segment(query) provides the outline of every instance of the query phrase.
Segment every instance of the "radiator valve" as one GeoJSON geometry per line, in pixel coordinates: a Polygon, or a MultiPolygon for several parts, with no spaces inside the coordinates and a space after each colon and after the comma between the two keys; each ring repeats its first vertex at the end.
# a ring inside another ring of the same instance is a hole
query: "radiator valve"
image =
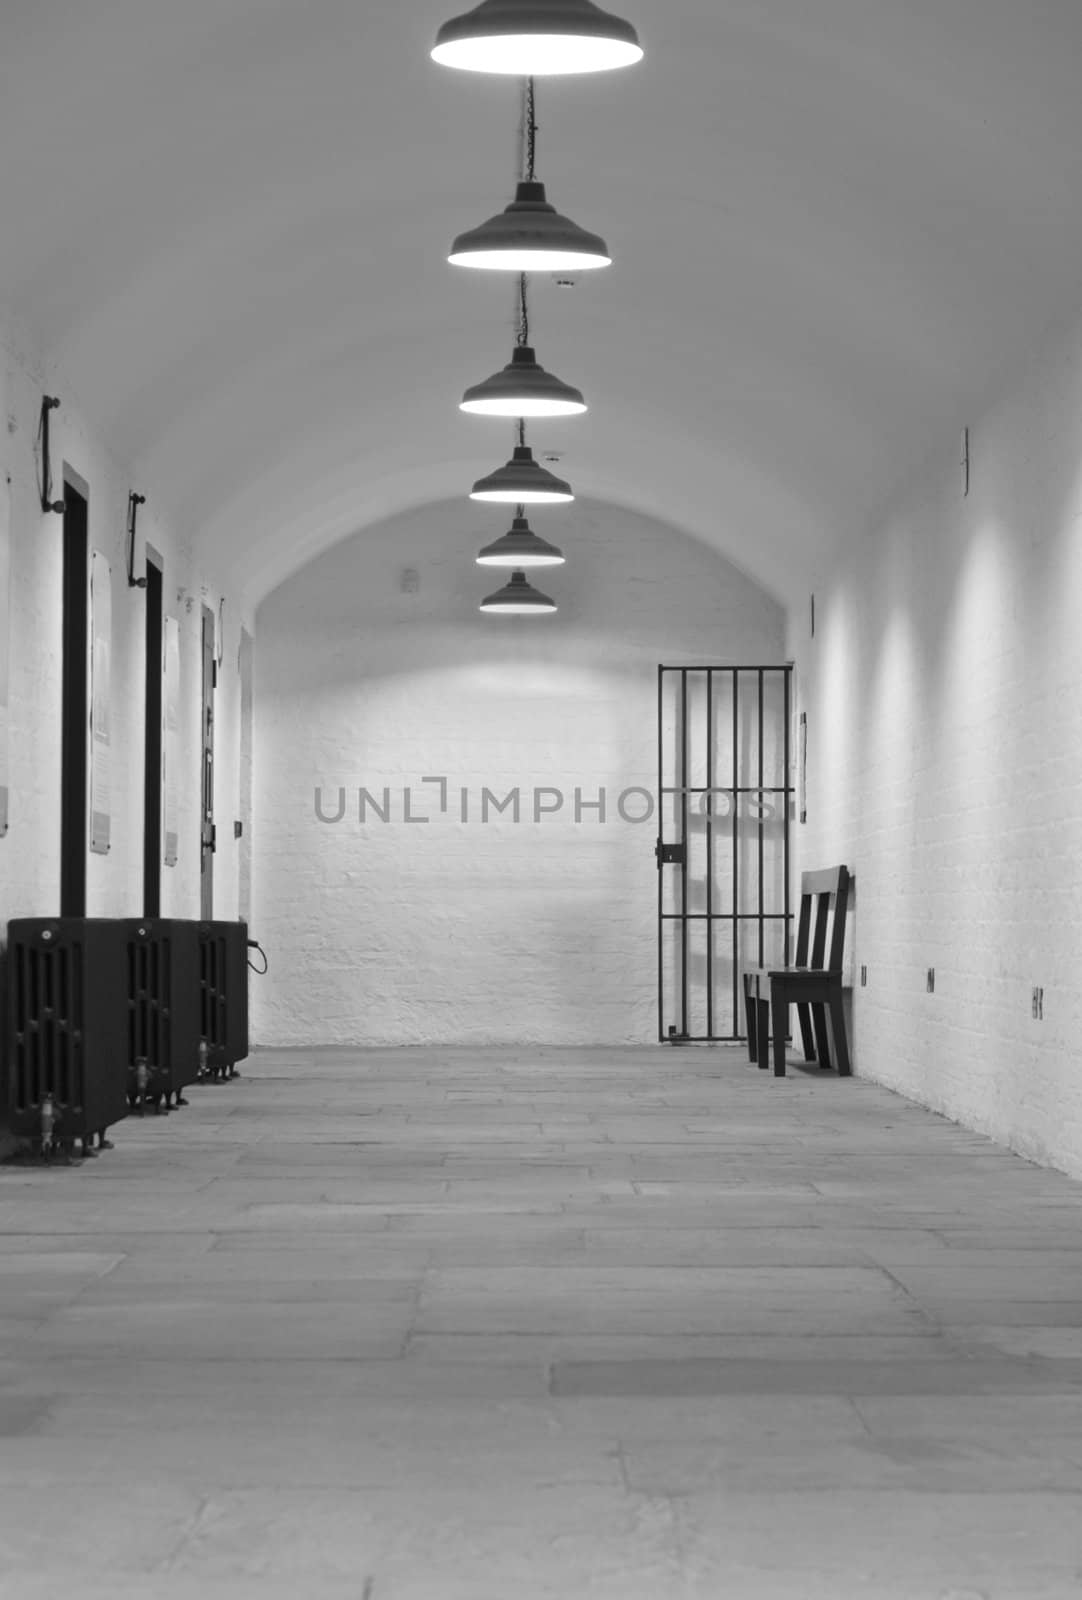
{"type": "Polygon", "coordinates": [[[43,1099],[41,1107],[41,1143],[43,1156],[50,1154],[55,1147],[54,1133],[56,1122],[55,1102],[51,1094],[46,1094],[43,1099]]]}
{"type": "Polygon", "coordinates": [[[147,1059],[139,1056],[136,1061],[136,1078],[137,1096],[141,1103],[145,1100],[149,1078],[147,1059]]]}

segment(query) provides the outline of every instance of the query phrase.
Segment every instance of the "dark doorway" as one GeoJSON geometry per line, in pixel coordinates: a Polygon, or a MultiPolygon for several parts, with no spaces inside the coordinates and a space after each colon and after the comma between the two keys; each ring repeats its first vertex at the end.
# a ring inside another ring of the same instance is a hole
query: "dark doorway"
{"type": "Polygon", "coordinates": [[[213,917],[213,864],[216,841],[214,819],[214,698],[217,679],[215,648],[215,625],[213,613],[204,606],[202,613],[202,812],[200,857],[201,863],[201,919],[208,922],[213,917]]]}
{"type": "Polygon", "coordinates": [[[70,917],[85,917],[88,840],[87,794],[89,717],[88,690],[88,497],[66,477],[63,528],[63,582],[61,825],[60,915],[70,917]]]}
{"type": "Polygon", "coordinates": [[[745,1023],[739,982],[746,966],[787,966],[792,917],[790,899],[790,831],[793,796],[790,725],[791,667],[659,667],[658,679],[659,836],[658,841],[659,1038],[700,1042],[733,1041],[743,1036],[745,1023]]]}
{"type": "Polygon", "coordinates": [[[160,558],[148,547],[146,560],[145,695],[144,849],[144,917],[155,918],[161,915],[161,900],[163,749],[163,578],[160,558]]]}

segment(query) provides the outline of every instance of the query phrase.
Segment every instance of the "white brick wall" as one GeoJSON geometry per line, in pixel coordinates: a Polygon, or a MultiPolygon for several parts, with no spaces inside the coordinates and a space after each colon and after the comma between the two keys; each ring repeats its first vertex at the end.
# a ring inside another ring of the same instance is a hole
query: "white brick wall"
{"type": "MultiPolygon", "coordinates": [[[[201,597],[217,611],[220,593],[213,575],[197,568],[190,549],[154,502],[153,485],[139,481],[137,467],[122,464],[112,455],[80,409],[63,376],[25,353],[25,341],[0,329],[0,471],[10,478],[12,556],[10,754],[11,796],[9,833],[0,840],[0,940],[8,918],[53,914],[59,910],[60,768],[63,520],[40,510],[35,445],[42,392],[59,395],[63,403],[51,418],[54,498],[62,498],[65,461],[89,484],[89,545],[106,553],[112,568],[112,846],[108,856],[88,856],[87,911],[94,916],[140,915],[143,895],[143,755],[145,607],[142,592],[127,589],[125,535],[129,489],[138,489],[149,497],[140,513],[137,570],[142,571],[143,545],[148,540],[164,557],[164,610],[180,617],[182,677],[179,813],[180,859],[176,868],[163,870],[163,915],[199,915],[200,704],[199,699],[199,638],[201,597]]],[[[226,605],[225,659],[220,688],[216,804],[221,822],[216,870],[216,915],[236,916],[236,867],[231,818],[236,814],[239,683],[236,667],[239,621],[226,605]]]]}
{"type": "Polygon", "coordinates": [[[811,642],[804,608],[791,617],[790,636],[809,722],[809,826],[797,830],[797,848],[806,867],[846,860],[858,878],[853,962],[868,964],[868,988],[854,992],[856,1069],[1034,1158],[1082,1176],[1082,528],[1082,330],[1075,329],[988,415],[971,423],[972,488],[963,499],[959,439],[946,440],[942,461],[817,587],[817,637],[811,642]],[[1031,1018],[1031,991],[1044,988],[1044,1022],[1031,1018]],[[925,993],[929,966],[936,967],[936,993],[925,993]]]}
{"type": "Polygon", "coordinates": [[[562,545],[569,565],[535,578],[562,606],[555,618],[513,619],[479,616],[476,604],[504,579],[473,564],[477,548],[505,528],[499,512],[455,502],[401,517],[346,542],[283,586],[260,609],[257,632],[255,927],[271,958],[273,981],[253,982],[253,1035],[265,1044],[474,1042],[641,1043],[656,1038],[656,826],[574,819],[575,786],[590,800],[604,786],[611,806],[628,786],[656,787],[656,668],[659,662],[773,662],[783,659],[783,616],[777,604],[713,553],[673,530],[625,512],[586,503],[535,517],[533,526],[562,545]],[[501,797],[517,785],[523,790],[523,821],[476,815],[485,785],[501,797]],[[392,789],[393,821],[358,822],[357,789],[392,789]],[[562,814],[532,823],[533,789],[552,785],[568,796],[562,814]],[[347,818],[333,827],[315,820],[314,791],[319,784],[333,816],[340,785],[350,794],[347,818]],[[436,788],[418,789],[420,778],[449,778],[450,812],[440,815],[436,788]],[[414,787],[413,810],[433,820],[412,827],[403,821],[403,786],[414,787]],[[469,790],[475,814],[465,826],[458,814],[461,787],[469,790]],[[420,572],[420,593],[402,593],[403,569],[420,572]]]}

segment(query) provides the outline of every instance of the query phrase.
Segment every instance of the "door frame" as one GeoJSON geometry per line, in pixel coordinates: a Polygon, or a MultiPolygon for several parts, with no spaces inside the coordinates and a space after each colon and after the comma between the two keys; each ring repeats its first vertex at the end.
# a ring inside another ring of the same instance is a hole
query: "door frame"
{"type": "Polygon", "coordinates": [[[789,964],[792,940],[791,843],[794,792],[792,762],[793,663],[763,665],[658,665],[658,834],[655,851],[658,874],[658,1036],[661,1043],[733,1043],[745,1038],[744,1008],[741,1002],[741,930],[749,924],[757,925],[757,963],[762,966],[766,958],[766,923],[783,922],[784,965],[789,964]],[[766,785],[764,758],[765,683],[767,674],[783,674],[782,786],[766,785]],[[740,911],[740,802],[758,799],[758,904],[755,911],[740,911]],[[764,797],[780,799],[783,819],[782,904],[777,911],[767,909],[764,893],[766,838],[764,797]],[[706,786],[689,785],[688,676],[706,677],[706,786]],[[690,911],[688,844],[692,797],[706,797],[706,910],[690,911]],[[758,679],[758,737],[757,783],[737,784],[740,771],[740,686],[742,678],[758,679]],[[732,883],[731,906],[720,910],[715,903],[714,865],[722,840],[715,836],[712,794],[731,794],[732,883]],[[714,729],[715,681],[728,676],[732,685],[732,785],[714,785],[718,751],[714,729]],[[706,1031],[692,1032],[689,975],[690,923],[705,921],[706,1031]],[[732,985],[732,1030],[724,1033],[716,1028],[715,961],[725,923],[731,931],[732,985]],[[667,765],[665,743],[666,677],[678,677],[679,750],[667,765]],[[676,997],[666,979],[667,926],[675,923],[680,972],[676,997]],[[670,902],[665,874],[674,867],[680,870],[678,910],[665,909],[670,902]],[[671,824],[676,836],[667,839],[667,797],[674,797],[671,824]]]}

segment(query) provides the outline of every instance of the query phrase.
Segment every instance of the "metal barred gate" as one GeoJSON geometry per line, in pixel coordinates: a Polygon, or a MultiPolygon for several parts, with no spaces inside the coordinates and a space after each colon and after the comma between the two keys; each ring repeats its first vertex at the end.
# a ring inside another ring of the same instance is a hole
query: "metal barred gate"
{"type": "Polygon", "coordinates": [[[786,966],[791,945],[790,836],[793,803],[791,718],[792,670],[789,666],[741,667],[658,667],[659,838],[657,842],[659,1039],[677,1042],[733,1042],[745,1036],[740,973],[748,965],[786,966]]]}

